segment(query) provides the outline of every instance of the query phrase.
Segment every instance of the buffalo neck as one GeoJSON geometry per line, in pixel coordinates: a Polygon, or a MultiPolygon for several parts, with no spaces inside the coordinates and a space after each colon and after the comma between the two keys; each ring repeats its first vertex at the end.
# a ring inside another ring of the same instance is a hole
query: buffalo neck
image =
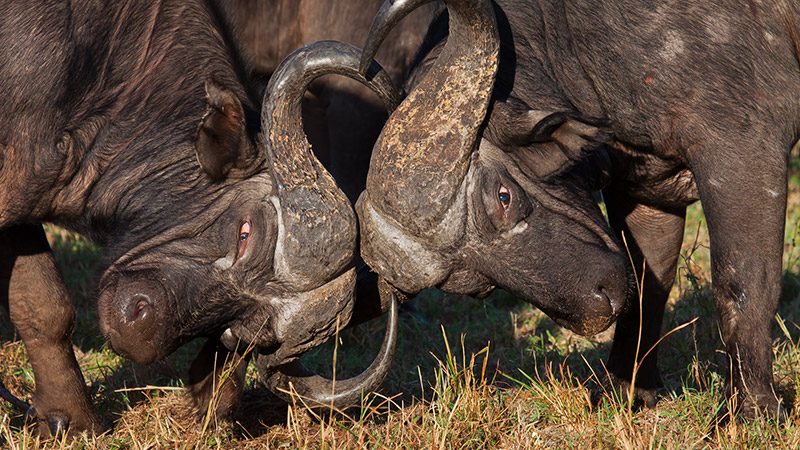
{"type": "MultiPolygon", "coordinates": [[[[590,2],[567,1],[563,2],[521,2],[517,0],[497,0],[494,5],[501,41],[500,63],[492,100],[507,101],[510,97],[520,101],[533,110],[548,111],[574,111],[584,116],[610,119],[610,127],[616,138],[615,144],[607,147],[610,158],[612,180],[619,185],[644,185],[663,182],[663,186],[641,201],[652,202],[667,195],[676,198],[677,205],[685,205],[696,199],[692,179],[687,174],[685,162],[676,154],[654,154],[647,129],[638,120],[625,120],[629,125],[624,128],[619,126],[618,108],[606,107],[621,101],[627,106],[622,110],[636,112],[634,89],[627,89],[633,94],[631,99],[607,98],[604,78],[609,71],[615,71],[612,61],[602,61],[604,52],[593,52],[585,43],[612,39],[601,32],[611,27],[601,5],[590,6],[590,2]]],[[[412,66],[406,89],[411,90],[424,76],[441,50],[443,41],[447,39],[447,14],[445,10],[433,23],[412,66]]]]}
{"type": "Polygon", "coordinates": [[[226,183],[213,183],[204,177],[196,161],[193,144],[197,127],[206,110],[204,84],[210,77],[232,89],[241,98],[246,100],[221,34],[215,27],[214,18],[201,2],[188,1],[138,2],[133,0],[100,4],[75,2],[48,10],[23,12],[44,31],[18,53],[16,66],[2,71],[31,71],[26,78],[17,77],[17,85],[1,109],[14,108],[16,114],[3,114],[17,119],[2,126],[4,164],[0,176],[7,188],[0,200],[4,213],[0,225],[22,220],[55,221],[105,241],[106,235],[123,226],[137,229],[164,222],[165,210],[173,217],[183,206],[169,202],[189,190],[198,190],[197,198],[213,199],[226,183]],[[33,70],[29,66],[34,60],[39,64],[33,70]]]}
{"type": "MultiPolygon", "coordinates": [[[[615,46],[615,30],[633,28],[618,21],[618,15],[604,9],[608,7],[595,2],[569,0],[562,2],[538,2],[536,7],[529,10],[536,18],[516,13],[510,14],[518,56],[518,65],[515,71],[519,75],[511,82],[510,95],[521,99],[534,109],[571,110],[586,116],[609,119],[609,126],[615,137],[613,144],[607,146],[610,161],[611,189],[626,189],[639,195],[641,202],[666,208],[682,208],[697,199],[696,188],[685,161],[675,153],[659,153],[654,151],[649,130],[638,117],[636,77],[632,74],[616,76],[620,66],[626,65],[623,59],[608,59],[609,52],[597,50],[605,45],[615,46]],[[608,83],[610,78],[623,85],[624,89],[616,89],[608,83]],[[628,96],[613,95],[614,92],[629,92],[628,96]],[[525,23],[537,25],[526,28],[525,23]]],[[[651,74],[642,72],[639,77],[646,83],[651,74]]]]}

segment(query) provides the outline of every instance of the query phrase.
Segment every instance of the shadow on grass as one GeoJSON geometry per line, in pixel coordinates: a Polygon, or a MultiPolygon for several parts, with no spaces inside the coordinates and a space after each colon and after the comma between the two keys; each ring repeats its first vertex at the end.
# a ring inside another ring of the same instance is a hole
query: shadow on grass
{"type": "MultiPolygon", "coordinates": [[[[497,291],[485,301],[431,290],[424,292],[413,301],[417,314],[401,314],[401,329],[393,368],[384,383],[381,392],[399,404],[407,404],[416,399],[431,400],[432,390],[430,384],[434,379],[438,363],[447,352],[447,345],[463,362],[489,345],[487,369],[498,374],[493,378],[497,387],[503,389],[515,387],[515,383],[501,374],[505,373],[519,379],[519,369],[529,374],[543,369],[548,361],[569,361],[576,376],[588,379],[592,371],[584,364],[583,357],[596,370],[610,349],[610,332],[605,332],[600,339],[584,338],[563,329],[533,307],[502,291],[497,291]]],[[[340,333],[335,357],[337,378],[349,377],[357,374],[367,366],[380,345],[385,319],[382,318],[340,333]]],[[[330,342],[308,353],[304,361],[306,365],[327,376],[332,376],[335,342],[330,342]]]]}
{"type": "MultiPolygon", "coordinates": [[[[465,359],[489,345],[487,369],[495,373],[494,384],[499,389],[515,389],[519,386],[502,374],[524,380],[520,372],[548,377],[547,364],[567,364],[572,376],[584,383],[591,378],[593,371],[600,374],[611,344],[613,329],[593,338],[580,337],[560,327],[533,307],[500,290],[484,301],[432,290],[423,292],[413,303],[415,312],[401,315],[401,330],[394,365],[381,391],[399,407],[417,400],[432,401],[434,394],[431,384],[440,360],[447,354],[447,346],[456,353],[464,353],[465,359]]],[[[121,359],[106,348],[98,327],[93,284],[99,258],[98,249],[82,238],[49,230],[56,260],[62,269],[75,305],[77,319],[74,342],[81,353],[92,354],[87,364],[80,355],[95,403],[107,422],[113,422],[125,411],[151,399],[159,389],[125,390],[145,386],[180,387],[189,365],[200,347],[201,341],[189,343],[163,362],[146,367],[121,359]]],[[[685,261],[676,299],[671,301],[664,320],[664,331],[669,330],[698,317],[697,322],[667,338],[659,348],[659,362],[667,393],[678,395],[687,387],[704,391],[710,382],[725,377],[727,361],[723,349],[707,278],[685,261]]],[[[385,317],[344,332],[304,358],[306,365],[325,376],[333,376],[335,346],[336,377],[340,379],[356,375],[368,366],[380,346],[384,331],[385,317]]],[[[287,405],[262,387],[257,387],[257,377],[249,375],[250,386],[234,418],[236,435],[242,437],[263,435],[270,426],[286,423],[287,405]]],[[[794,263],[784,274],[784,290],[778,312],[785,322],[788,336],[776,328],[775,339],[796,342],[800,336],[800,271],[794,263]]],[[[794,405],[796,387],[796,360],[787,360],[776,375],[781,392],[789,405],[794,405]]],[[[13,329],[5,314],[0,325],[0,339],[7,341],[15,339],[13,329]]]]}
{"type": "MultiPolygon", "coordinates": [[[[500,290],[485,301],[428,290],[413,301],[419,314],[403,316],[395,363],[381,391],[385,396],[396,397],[397,404],[407,404],[416,399],[432,400],[430,383],[435,377],[437,362],[447,351],[442,329],[446,332],[450,348],[468,357],[489,345],[489,368],[501,374],[494,378],[496,387],[503,389],[519,387],[503,374],[515,379],[527,379],[520,372],[530,375],[537,374],[546,382],[548,363],[567,364],[572,376],[588,387],[593,374],[601,375],[613,336],[613,328],[596,337],[584,338],[562,328],[533,307],[500,290]]],[[[660,345],[658,355],[664,387],[661,392],[662,397],[678,397],[687,389],[705,391],[726,377],[728,361],[720,335],[718,320],[713,304],[709,280],[696,272],[688,272],[689,263],[681,269],[682,285],[678,285],[676,298],[670,301],[664,319],[663,334],[697,318],[697,321],[665,338],[660,345]]],[[[336,353],[336,370],[339,377],[353,376],[365,368],[381,343],[383,319],[340,333],[336,353]]],[[[797,343],[800,336],[800,275],[796,267],[783,273],[783,291],[779,311],[789,330],[788,336],[776,325],[773,333],[777,346],[780,342],[797,343]]],[[[776,389],[790,410],[795,406],[797,369],[787,363],[784,372],[776,368],[776,389]]],[[[330,377],[335,345],[331,342],[309,353],[305,364],[330,377]]],[[[715,391],[725,391],[719,384],[715,391]]],[[[642,348],[642,356],[649,349],[642,348]]],[[[780,365],[780,354],[775,365],[780,365]]]]}

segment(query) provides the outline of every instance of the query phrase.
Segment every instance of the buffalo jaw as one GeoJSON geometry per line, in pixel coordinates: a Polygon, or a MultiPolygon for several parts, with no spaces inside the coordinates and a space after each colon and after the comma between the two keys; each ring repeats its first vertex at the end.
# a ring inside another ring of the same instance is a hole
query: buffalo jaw
{"type": "Polygon", "coordinates": [[[381,384],[390,370],[396,346],[398,331],[398,299],[392,292],[390,301],[388,322],[383,342],[377,356],[366,370],[353,378],[342,380],[328,380],[306,369],[298,359],[277,367],[271,367],[269,363],[271,359],[268,355],[259,354],[256,359],[256,364],[268,388],[279,397],[288,402],[296,395],[308,406],[341,409],[358,403],[364,394],[376,390],[381,384]]]}
{"type": "Polygon", "coordinates": [[[254,347],[259,351],[262,365],[269,367],[276,367],[295,359],[309,350],[322,344],[350,321],[353,312],[356,277],[355,269],[351,269],[331,281],[315,289],[276,298],[262,299],[262,306],[238,321],[222,333],[221,341],[229,350],[241,352],[254,347]]]}

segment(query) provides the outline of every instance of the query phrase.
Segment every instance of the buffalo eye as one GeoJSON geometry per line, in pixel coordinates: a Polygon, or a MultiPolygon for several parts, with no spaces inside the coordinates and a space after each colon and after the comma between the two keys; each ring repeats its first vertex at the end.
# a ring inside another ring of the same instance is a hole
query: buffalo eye
{"type": "Polygon", "coordinates": [[[239,231],[238,246],[237,259],[242,257],[247,247],[248,241],[250,234],[250,230],[251,226],[249,220],[242,223],[239,231]]]}
{"type": "Polygon", "coordinates": [[[498,192],[498,199],[504,211],[507,210],[511,202],[511,194],[508,189],[504,185],[500,185],[498,192]]]}

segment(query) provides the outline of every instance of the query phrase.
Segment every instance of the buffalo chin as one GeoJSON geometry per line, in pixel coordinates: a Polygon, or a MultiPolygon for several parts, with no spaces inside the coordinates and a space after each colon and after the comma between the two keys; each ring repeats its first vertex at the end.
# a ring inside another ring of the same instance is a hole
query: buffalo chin
{"type": "Polygon", "coordinates": [[[591,318],[583,321],[575,322],[558,319],[553,319],[561,326],[567,328],[573,332],[582,336],[592,336],[602,332],[609,328],[616,320],[618,316],[614,316],[610,317],[603,317],[591,318]]]}

